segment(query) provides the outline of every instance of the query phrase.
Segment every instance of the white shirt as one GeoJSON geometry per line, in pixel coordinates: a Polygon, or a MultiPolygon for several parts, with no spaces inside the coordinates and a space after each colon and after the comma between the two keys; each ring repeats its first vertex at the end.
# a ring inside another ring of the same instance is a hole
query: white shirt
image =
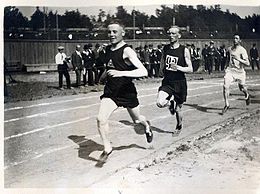
{"type": "Polygon", "coordinates": [[[58,66],[58,64],[63,64],[63,62],[66,58],[66,54],[64,53],[60,53],[60,52],[56,54],[55,58],[55,62],[58,66]]]}
{"type": "Polygon", "coordinates": [[[237,71],[244,71],[243,64],[236,60],[232,59],[232,55],[240,59],[248,59],[248,55],[246,49],[243,47],[239,45],[235,48],[233,47],[229,47],[229,56],[230,54],[229,68],[231,68],[237,71]]]}

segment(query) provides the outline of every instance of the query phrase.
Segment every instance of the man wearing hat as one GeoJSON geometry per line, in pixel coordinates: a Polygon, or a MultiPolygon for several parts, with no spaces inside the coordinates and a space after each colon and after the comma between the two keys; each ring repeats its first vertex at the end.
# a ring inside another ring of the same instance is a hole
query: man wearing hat
{"type": "Polygon", "coordinates": [[[70,76],[68,72],[67,57],[65,53],[64,52],[64,48],[63,46],[59,46],[58,48],[58,52],[55,57],[55,62],[57,65],[59,76],[59,87],[62,91],[63,89],[63,75],[65,76],[66,80],[67,88],[70,89],[71,89],[71,87],[70,76]]]}
{"type": "Polygon", "coordinates": [[[213,66],[215,58],[216,52],[216,48],[214,46],[214,41],[210,41],[210,45],[207,49],[208,65],[208,73],[211,74],[213,69],[213,66]]]}

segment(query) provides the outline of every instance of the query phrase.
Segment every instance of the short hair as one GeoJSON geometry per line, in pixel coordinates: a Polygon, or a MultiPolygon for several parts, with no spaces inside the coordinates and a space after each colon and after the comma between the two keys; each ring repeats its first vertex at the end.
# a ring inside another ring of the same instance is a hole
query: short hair
{"type": "Polygon", "coordinates": [[[108,24],[108,26],[113,24],[117,24],[122,27],[124,28],[125,27],[123,23],[122,24],[122,20],[115,18],[117,19],[112,19],[108,24]]]}
{"type": "Polygon", "coordinates": [[[177,28],[178,29],[178,33],[181,34],[181,30],[179,26],[175,25],[171,26],[168,30],[168,31],[172,28],[177,28]]]}
{"type": "Polygon", "coordinates": [[[236,32],[233,36],[233,37],[238,36],[240,40],[241,38],[242,37],[238,34],[236,32]]]}
{"type": "Polygon", "coordinates": [[[256,46],[256,43],[253,43],[253,47],[256,46]]]}

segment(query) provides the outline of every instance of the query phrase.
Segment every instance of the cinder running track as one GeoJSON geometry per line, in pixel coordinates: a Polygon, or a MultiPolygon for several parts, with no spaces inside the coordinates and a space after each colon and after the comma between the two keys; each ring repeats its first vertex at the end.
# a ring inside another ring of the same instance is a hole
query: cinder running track
{"type": "Polygon", "coordinates": [[[113,145],[113,152],[106,163],[101,167],[96,166],[98,158],[103,148],[97,129],[96,118],[98,112],[101,92],[91,93],[83,95],[56,97],[28,102],[6,103],[4,109],[4,179],[6,188],[56,188],[60,187],[71,188],[80,188],[95,187],[95,184],[102,185],[102,181],[107,180],[111,176],[116,176],[116,172],[136,164],[141,160],[150,159],[164,148],[177,142],[181,142],[185,137],[191,137],[208,127],[222,122],[235,116],[260,107],[259,101],[260,91],[260,75],[251,75],[246,79],[249,90],[253,96],[251,105],[246,106],[243,96],[236,84],[231,86],[230,110],[222,116],[221,111],[224,105],[222,91],[223,78],[216,78],[201,80],[188,81],[188,99],[183,108],[184,114],[184,130],[177,136],[173,137],[171,131],[177,126],[175,117],[171,116],[167,108],[159,109],[155,104],[157,92],[160,82],[147,83],[143,84],[138,82],[137,87],[141,108],[141,112],[151,123],[154,134],[154,140],[152,144],[147,144],[142,126],[133,124],[126,110],[119,108],[112,116],[110,122],[110,129],[107,133],[113,145]]]}

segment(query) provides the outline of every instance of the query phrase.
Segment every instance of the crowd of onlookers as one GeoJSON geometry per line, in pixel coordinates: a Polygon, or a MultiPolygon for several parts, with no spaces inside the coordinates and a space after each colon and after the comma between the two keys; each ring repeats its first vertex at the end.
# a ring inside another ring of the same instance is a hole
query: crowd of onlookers
{"type": "MultiPolygon", "coordinates": [[[[94,46],[90,43],[85,45],[81,49],[81,45],[77,45],[74,52],[72,53],[70,57],[64,57],[69,60],[65,60],[65,68],[58,68],[59,76],[59,87],[63,90],[62,83],[62,78],[63,74],[66,78],[68,88],[70,88],[70,81],[68,77],[70,75],[66,72],[69,67],[75,71],[76,77],[76,87],[91,86],[99,84],[99,80],[101,76],[105,69],[105,48],[108,44],[95,44],[94,46]]],[[[223,43],[223,46],[217,47],[215,46],[213,41],[210,41],[209,44],[205,44],[204,48],[196,48],[194,44],[186,44],[186,46],[190,52],[193,69],[194,72],[206,72],[210,74],[214,71],[224,71],[227,65],[228,61],[228,50],[223,43]]],[[[162,50],[164,45],[160,44],[155,46],[152,43],[147,45],[141,46],[134,48],[140,60],[144,65],[148,72],[148,77],[155,78],[160,77],[160,67],[162,54],[162,50]]],[[[259,58],[258,51],[254,43],[249,53],[249,57],[251,64],[252,70],[255,70],[255,65],[259,71],[259,58]]],[[[59,53],[64,53],[64,47],[58,47],[59,53]]],[[[62,65],[56,60],[58,67],[62,65]]]]}

